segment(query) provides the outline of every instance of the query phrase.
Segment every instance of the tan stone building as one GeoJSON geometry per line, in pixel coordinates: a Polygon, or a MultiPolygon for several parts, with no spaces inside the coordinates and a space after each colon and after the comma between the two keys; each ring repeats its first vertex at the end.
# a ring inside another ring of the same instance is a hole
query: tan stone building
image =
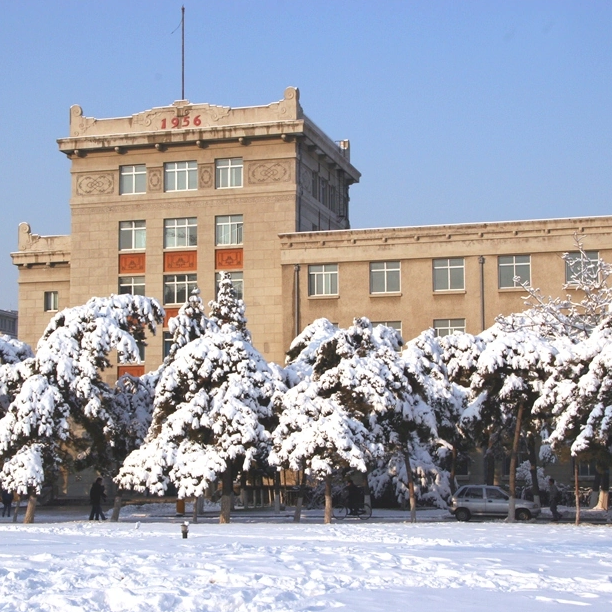
{"type": "MultiPolygon", "coordinates": [[[[574,234],[582,235],[589,253],[612,262],[612,217],[349,230],[349,187],[361,177],[351,164],[349,140],[332,141],[303,113],[296,88],[288,87],[281,101],[264,106],[233,108],[181,101],[123,118],[97,119],[84,116],[80,106],[71,107],[69,136],[58,141],[60,151],[72,159],[71,236],[34,235],[26,222],[19,226],[18,251],[11,255],[19,270],[19,337],[34,347],[53,313],[65,307],[84,304],[91,296],[133,292],[158,298],[171,317],[197,284],[205,302],[214,298],[217,274],[228,270],[245,302],[255,345],[268,359],[281,363],[292,338],[315,318],[326,317],[341,326],[349,326],[356,315],[397,327],[406,341],[433,325],[441,335],[458,329],[476,333],[492,324],[496,315],[521,310],[525,291],[513,281],[516,276],[541,289],[544,295],[561,295],[563,285],[572,280],[572,270],[561,258],[562,253],[575,250],[574,234]]],[[[142,365],[118,367],[138,373],[158,366],[169,344],[167,331],[149,339],[142,365]]]]}

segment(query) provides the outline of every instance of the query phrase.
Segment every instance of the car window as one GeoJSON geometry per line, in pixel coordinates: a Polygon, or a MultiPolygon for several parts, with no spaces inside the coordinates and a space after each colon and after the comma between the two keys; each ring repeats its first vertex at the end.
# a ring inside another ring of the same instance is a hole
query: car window
{"type": "Polygon", "coordinates": [[[487,487],[486,490],[487,498],[490,499],[494,499],[507,500],[509,499],[507,495],[505,493],[498,489],[493,487],[487,487]]]}
{"type": "Polygon", "coordinates": [[[470,498],[483,499],[483,491],[482,487],[468,487],[465,496],[466,497],[470,498]]]}
{"type": "Polygon", "coordinates": [[[457,498],[461,498],[465,497],[466,493],[468,489],[467,487],[463,487],[459,490],[458,490],[455,496],[457,498]]]}

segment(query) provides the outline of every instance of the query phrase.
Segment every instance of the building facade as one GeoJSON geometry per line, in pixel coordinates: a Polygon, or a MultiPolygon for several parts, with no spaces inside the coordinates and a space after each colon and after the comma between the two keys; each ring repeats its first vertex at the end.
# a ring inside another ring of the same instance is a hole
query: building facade
{"type": "MultiPolygon", "coordinates": [[[[461,330],[476,334],[493,323],[496,316],[523,310],[523,281],[541,289],[543,295],[560,296],[571,290],[573,270],[562,258],[563,253],[576,251],[575,238],[581,236],[590,256],[612,261],[612,217],[601,217],[371,229],[349,229],[349,186],[359,181],[360,173],[351,165],[349,140],[332,141],[302,112],[297,88],[288,87],[280,101],[263,106],[233,108],[181,101],[123,118],[97,119],[84,116],[80,106],[71,107],[69,136],[58,140],[59,150],[71,159],[71,235],[49,236],[34,234],[26,222],[19,226],[18,250],[11,255],[19,271],[19,338],[34,347],[52,315],[65,307],[84,304],[90,297],[129,292],[156,297],[171,317],[196,285],[205,302],[214,298],[219,273],[229,271],[244,302],[254,344],[269,360],[281,363],[292,339],[310,322],[322,316],[344,328],[360,315],[396,328],[407,341],[431,326],[441,335],[461,330]]],[[[161,333],[149,338],[140,364],[118,367],[107,375],[112,378],[126,371],[136,374],[157,368],[170,344],[166,326],[161,333]]],[[[479,466],[471,475],[480,480],[479,466]]]]}

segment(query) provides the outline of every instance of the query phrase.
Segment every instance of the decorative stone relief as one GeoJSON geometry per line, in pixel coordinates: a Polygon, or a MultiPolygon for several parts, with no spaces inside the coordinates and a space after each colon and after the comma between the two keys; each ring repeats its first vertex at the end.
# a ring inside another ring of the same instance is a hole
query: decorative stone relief
{"type": "Polygon", "coordinates": [[[119,254],[119,273],[144,273],[146,265],[146,256],[144,253],[128,254],[119,254]]]}
{"type": "Polygon", "coordinates": [[[153,168],[147,170],[148,186],[148,191],[153,193],[162,191],[163,184],[162,177],[162,168],[153,168]]]}
{"type": "Polygon", "coordinates": [[[243,266],[243,249],[221,249],[216,251],[215,260],[215,266],[218,270],[241,269],[243,266]]]}
{"type": "Polygon", "coordinates": [[[204,164],[199,166],[199,189],[209,189],[213,187],[214,167],[212,164],[204,164]]]}
{"type": "Polygon", "coordinates": [[[179,311],[179,308],[167,308],[167,307],[163,310],[165,310],[165,316],[163,324],[164,327],[168,327],[168,323],[169,319],[177,316],[179,311]]]}
{"type": "Polygon", "coordinates": [[[300,173],[300,185],[306,193],[312,194],[312,172],[307,166],[302,166],[300,173]]]}
{"type": "Polygon", "coordinates": [[[164,272],[176,272],[197,271],[197,251],[187,251],[185,252],[166,252],[164,255],[164,272]]]}
{"type": "Polygon", "coordinates": [[[76,183],[76,191],[77,195],[83,196],[102,195],[113,194],[114,190],[114,177],[112,173],[102,173],[98,174],[89,174],[77,176],[76,183]]]}
{"type": "Polygon", "coordinates": [[[279,183],[289,182],[291,179],[291,160],[279,160],[274,161],[255,163],[249,163],[248,168],[248,180],[249,184],[279,183]]]}

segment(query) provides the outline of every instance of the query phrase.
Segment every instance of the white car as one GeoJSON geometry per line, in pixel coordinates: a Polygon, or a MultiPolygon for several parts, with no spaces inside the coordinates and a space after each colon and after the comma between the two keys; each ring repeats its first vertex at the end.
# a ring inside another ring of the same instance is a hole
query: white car
{"type": "MultiPolygon", "coordinates": [[[[501,487],[484,485],[463,485],[451,498],[449,510],[459,521],[467,521],[473,516],[498,516],[503,517],[508,516],[509,496],[501,487]]],[[[540,515],[541,509],[539,505],[531,501],[515,499],[515,516],[517,520],[527,521],[540,515]]]]}

